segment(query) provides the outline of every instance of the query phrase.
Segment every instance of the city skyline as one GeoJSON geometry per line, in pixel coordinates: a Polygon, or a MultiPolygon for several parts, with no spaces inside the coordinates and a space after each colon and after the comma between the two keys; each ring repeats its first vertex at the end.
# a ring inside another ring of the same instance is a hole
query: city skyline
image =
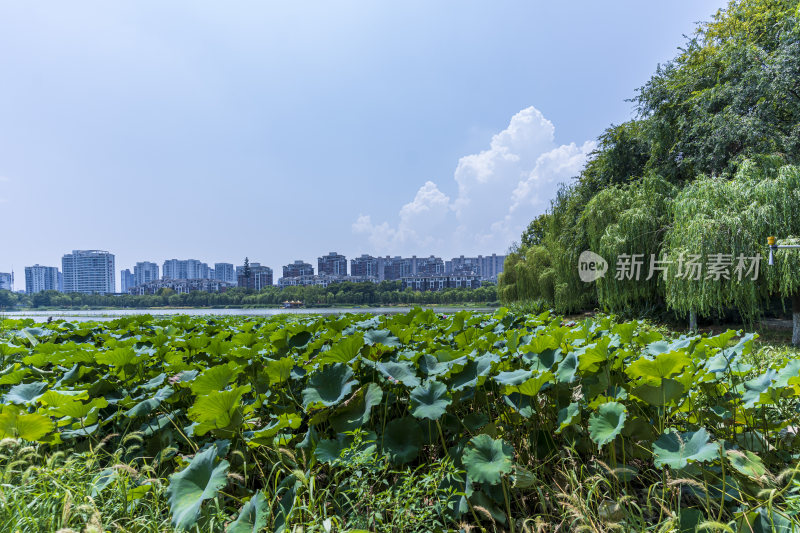
{"type": "Polygon", "coordinates": [[[0,224],[11,229],[0,250],[0,271],[21,273],[27,265],[58,265],[62,251],[73,247],[117,250],[117,264],[127,266],[148,258],[193,257],[205,262],[240,263],[243,252],[279,272],[279,257],[316,257],[316,250],[334,247],[346,255],[424,254],[429,250],[444,256],[493,250],[504,254],[526,224],[546,208],[558,184],[575,176],[606,126],[631,119],[635,90],[651,76],[655,64],[670,59],[699,20],[707,20],[724,2],[684,0],[667,4],[644,4],[630,0],[608,4],[490,4],[462,2],[382,4],[349,1],[341,5],[249,4],[242,10],[179,1],[174,4],[89,5],[57,4],[42,10],[7,2],[0,7],[0,47],[16,52],[0,58],[5,77],[0,94],[0,224]],[[162,238],[166,231],[178,231],[179,239],[162,238]]]}
{"type": "MultiPolygon", "coordinates": [[[[254,286],[242,285],[242,265],[216,262],[211,269],[207,263],[194,259],[164,259],[160,276],[158,263],[148,261],[138,261],[132,268],[119,268],[119,283],[115,283],[115,293],[123,293],[152,281],[173,280],[216,280],[256,289],[271,285],[280,286],[282,278],[309,277],[346,278],[354,281],[359,279],[396,280],[409,276],[455,275],[480,273],[481,279],[496,279],[506,255],[494,253],[469,257],[462,254],[447,260],[435,255],[425,256],[412,255],[404,257],[397,255],[374,256],[369,254],[363,254],[351,257],[333,251],[317,257],[318,269],[301,259],[288,262],[281,267],[282,276],[273,276],[273,268],[249,260],[250,269],[255,273],[254,286]],[[332,268],[331,262],[344,264],[332,268]]],[[[65,292],[62,280],[63,271],[56,267],[37,264],[25,267],[24,289],[14,286],[13,290],[30,294],[45,290],[56,290],[65,292]],[[51,276],[54,281],[47,284],[43,281],[33,281],[37,276],[51,276]]],[[[115,268],[115,255],[109,251],[91,250],[73,250],[62,256],[61,269],[72,263],[73,257],[83,256],[96,258],[98,254],[110,258],[110,269],[115,268]]],[[[0,273],[3,279],[7,291],[12,278],[12,273],[0,273]]],[[[68,287],[74,287],[77,281],[68,282],[68,287]]],[[[111,272],[112,284],[115,273],[111,272]]]]}

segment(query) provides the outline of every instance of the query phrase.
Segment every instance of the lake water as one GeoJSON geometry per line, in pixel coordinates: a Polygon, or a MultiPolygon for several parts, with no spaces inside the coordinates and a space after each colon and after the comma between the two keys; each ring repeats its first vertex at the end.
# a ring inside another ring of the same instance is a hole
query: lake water
{"type": "MultiPolygon", "coordinates": [[[[51,317],[55,320],[61,319],[69,321],[101,320],[111,320],[121,317],[135,315],[145,315],[160,316],[183,315],[197,316],[210,315],[239,316],[249,316],[258,317],[282,314],[321,314],[325,315],[353,313],[380,314],[396,314],[409,312],[413,307],[403,307],[345,308],[311,308],[289,309],[277,308],[255,309],[207,309],[203,308],[181,309],[129,309],[107,310],[73,310],[0,312],[0,318],[19,319],[30,318],[40,322],[45,322],[51,317]]],[[[451,314],[463,309],[490,312],[495,308],[477,308],[437,306],[431,308],[438,313],[451,314]]]]}

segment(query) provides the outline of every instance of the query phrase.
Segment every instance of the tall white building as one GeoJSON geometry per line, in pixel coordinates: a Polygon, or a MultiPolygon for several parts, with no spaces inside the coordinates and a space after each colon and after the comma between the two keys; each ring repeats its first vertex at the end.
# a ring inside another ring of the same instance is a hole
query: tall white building
{"type": "Polygon", "coordinates": [[[134,267],[134,286],[142,285],[151,281],[159,280],[159,267],[156,263],[144,261],[145,262],[137,262],[134,267]]]}
{"type": "Polygon", "coordinates": [[[27,294],[35,294],[39,292],[51,290],[60,290],[59,277],[59,272],[57,267],[42,266],[37,264],[33,266],[25,267],[25,289],[27,294]]]}
{"type": "Polygon", "coordinates": [[[163,265],[162,274],[163,279],[209,279],[209,268],[207,264],[195,259],[182,260],[172,259],[164,261],[163,265]]]}
{"type": "Polygon", "coordinates": [[[214,279],[231,283],[237,283],[237,279],[236,270],[233,264],[227,263],[214,263],[214,279]]]}
{"type": "Polygon", "coordinates": [[[11,273],[0,273],[0,290],[4,290],[13,291],[13,280],[14,282],[13,272],[11,273]]]}
{"type": "Polygon", "coordinates": [[[121,292],[126,293],[135,286],[134,275],[129,269],[125,269],[120,271],[121,292]]]}
{"type": "Polygon", "coordinates": [[[102,294],[115,293],[115,256],[107,251],[95,250],[74,250],[69,254],[65,254],[62,258],[63,288],[64,292],[71,293],[75,292],[88,294],[97,293],[102,294]]]}

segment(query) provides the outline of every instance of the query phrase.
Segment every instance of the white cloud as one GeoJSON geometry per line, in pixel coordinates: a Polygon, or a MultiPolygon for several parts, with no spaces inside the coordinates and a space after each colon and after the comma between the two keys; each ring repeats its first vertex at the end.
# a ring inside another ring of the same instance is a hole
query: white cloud
{"type": "Polygon", "coordinates": [[[534,107],[527,107],[512,117],[507,128],[493,137],[487,150],[461,157],[454,173],[458,196],[451,200],[433,181],[427,181],[418,191],[414,199],[399,210],[397,224],[393,226],[388,222],[373,223],[371,215],[361,215],[352,227],[354,233],[366,235],[373,250],[378,253],[407,254],[424,254],[433,253],[445,256],[457,254],[503,253],[534,217],[546,210],[560,183],[578,174],[596,143],[589,141],[582,144],[556,145],[554,141],[555,126],[534,107]]]}

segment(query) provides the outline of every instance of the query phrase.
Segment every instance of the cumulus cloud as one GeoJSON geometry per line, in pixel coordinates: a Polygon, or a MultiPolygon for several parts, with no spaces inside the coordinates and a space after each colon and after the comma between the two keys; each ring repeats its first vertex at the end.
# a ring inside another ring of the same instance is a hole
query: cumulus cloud
{"type": "Polygon", "coordinates": [[[588,155],[595,147],[595,142],[588,141],[579,146],[574,143],[559,146],[554,142],[555,126],[534,107],[527,107],[512,117],[507,128],[493,136],[488,149],[460,158],[454,173],[457,195],[451,199],[431,180],[420,187],[413,200],[399,210],[396,225],[386,221],[375,223],[370,215],[360,215],[352,227],[354,232],[366,236],[375,253],[418,254],[436,253],[444,255],[504,252],[534,217],[546,210],[560,183],[577,174],[584,164],[588,155]]]}

